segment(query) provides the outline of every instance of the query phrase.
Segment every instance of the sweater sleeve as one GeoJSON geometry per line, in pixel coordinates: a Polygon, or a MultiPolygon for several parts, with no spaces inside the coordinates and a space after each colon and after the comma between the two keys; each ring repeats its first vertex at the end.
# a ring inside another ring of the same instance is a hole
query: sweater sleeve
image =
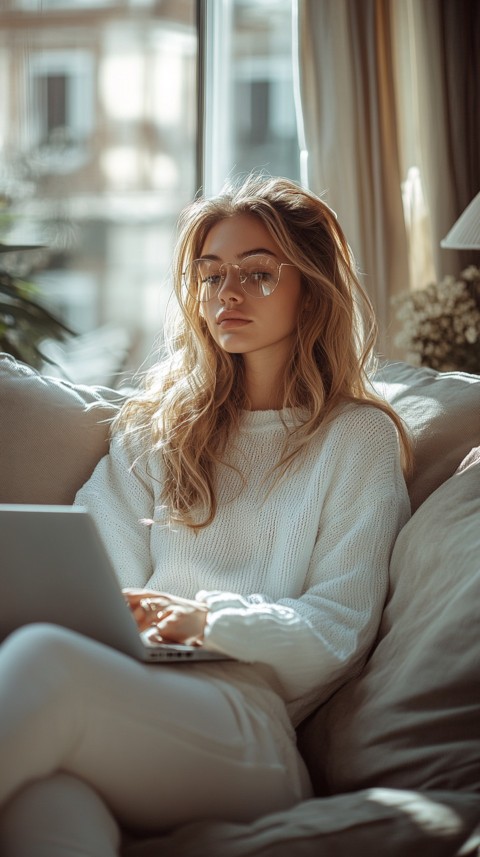
{"type": "Polygon", "coordinates": [[[389,417],[370,407],[358,425],[352,416],[340,421],[340,429],[332,431],[321,455],[328,460],[328,482],[319,516],[318,533],[302,592],[297,598],[283,598],[273,604],[264,594],[244,597],[229,593],[201,591],[197,597],[206,601],[210,609],[205,640],[207,646],[218,649],[240,660],[252,663],[269,678],[294,713],[292,719],[298,722],[312,707],[325,699],[362,666],[376,635],[386,594],[390,554],[397,535],[410,513],[408,496],[400,464],[397,432],[389,417]]]}
{"type": "Polygon", "coordinates": [[[75,504],[86,507],[94,519],[121,586],[145,587],[152,573],[152,564],[150,548],[150,528],[147,522],[153,518],[154,500],[152,490],[140,459],[136,460],[133,449],[115,435],[110,445],[109,453],[101,459],[90,478],[75,496],[75,504]]]}

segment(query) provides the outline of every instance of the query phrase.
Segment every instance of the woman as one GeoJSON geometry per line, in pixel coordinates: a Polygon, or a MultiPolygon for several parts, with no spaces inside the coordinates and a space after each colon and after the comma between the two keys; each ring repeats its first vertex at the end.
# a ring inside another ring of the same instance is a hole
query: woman
{"type": "Polygon", "coordinates": [[[67,630],[32,626],[18,630],[1,648],[0,685],[10,704],[0,716],[4,839],[12,855],[25,833],[25,817],[35,815],[35,857],[41,856],[42,835],[52,857],[60,834],[76,854],[117,854],[118,827],[151,833],[191,820],[212,817],[241,821],[289,806],[311,795],[309,780],[295,745],[295,726],[361,667],[375,637],[386,592],[388,560],[396,536],[410,513],[401,461],[408,463],[409,445],[399,418],[369,388],[366,372],[374,335],[373,310],[358,281],[347,242],[333,213],[320,199],[286,179],[251,177],[212,200],[198,199],[183,213],[173,272],[179,311],[162,361],[148,372],[143,389],[125,404],[113,426],[111,449],[76,498],[93,514],[138,625],[147,638],[198,644],[231,655],[232,661],[148,667],[67,630]]]}

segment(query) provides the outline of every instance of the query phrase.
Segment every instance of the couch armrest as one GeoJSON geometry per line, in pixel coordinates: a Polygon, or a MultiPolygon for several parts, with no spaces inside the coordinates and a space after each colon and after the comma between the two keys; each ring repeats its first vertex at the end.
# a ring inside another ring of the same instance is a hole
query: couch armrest
{"type": "Polygon", "coordinates": [[[0,503],[15,503],[68,504],[72,502],[78,489],[86,481],[100,458],[108,451],[109,422],[117,413],[121,398],[118,392],[106,388],[77,385],[41,375],[30,367],[13,359],[10,355],[0,353],[0,503]]]}

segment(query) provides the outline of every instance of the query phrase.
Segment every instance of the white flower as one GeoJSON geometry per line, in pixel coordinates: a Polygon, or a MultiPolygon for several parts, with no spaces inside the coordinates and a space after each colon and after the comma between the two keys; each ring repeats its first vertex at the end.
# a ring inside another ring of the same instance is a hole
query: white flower
{"type": "Polygon", "coordinates": [[[480,269],[477,267],[472,265],[465,269],[462,273],[462,278],[468,282],[472,282],[476,280],[480,280],[480,269]]]}
{"type": "Polygon", "coordinates": [[[406,359],[415,365],[427,365],[445,371],[465,368],[469,371],[480,371],[480,269],[471,265],[458,278],[448,275],[439,283],[431,283],[422,289],[397,295],[391,300],[401,327],[394,341],[406,351],[406,359]]]}

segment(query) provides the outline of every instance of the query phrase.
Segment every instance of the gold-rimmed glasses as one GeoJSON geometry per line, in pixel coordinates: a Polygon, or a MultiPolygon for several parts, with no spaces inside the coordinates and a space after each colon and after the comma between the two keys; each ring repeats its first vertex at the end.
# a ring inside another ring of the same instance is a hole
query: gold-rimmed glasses
{"type": "Polygon", "coordinates": [[[282,268],[286,266],[296,267],[290,263],[280,263],[273,257],[265,254],[253,254],[244,258],[240,264],[221,262],[207,258],[193,260],[188,266],[184,273],[184,283],[189,293],[197,300],[201,302],[206,302],[214,298],[222,287],[227,276],[229,267],[235,269],[242,289],[246,295],[256,298],[265,298],[270,296],[278,285],[282,268]]]}

